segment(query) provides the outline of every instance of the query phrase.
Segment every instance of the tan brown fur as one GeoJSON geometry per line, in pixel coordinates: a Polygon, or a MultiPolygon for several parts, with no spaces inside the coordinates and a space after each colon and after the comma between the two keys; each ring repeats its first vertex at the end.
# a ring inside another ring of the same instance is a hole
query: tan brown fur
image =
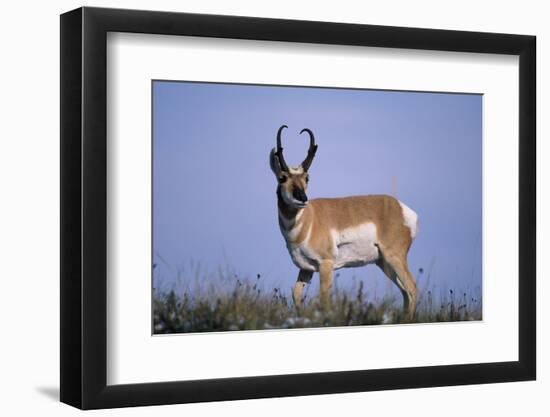
{"type": "MultiPolygon", "coordinates": [[[[312,199],[304,209],[299,221],[295,222],[295,227],[302,223],[301,231],[293,241],[298,244],[304,240],[311,226],[311,232],[309,242],[325,259],[330,259],[332,247],[328,243],[330,239],[330,229],[340,230],[370,222],[376,225],[380,243],[387,247],[392,247],[401,254],[407,254],[412,241],[409,229],[404,224],[401,206],[395,198],[387,195],[367,195],[338,198],[328,198],[312,199]],[[391,222],[384,221],[384,219],[401,219],[401,221],[391,222]]],[[[298,210],[285,209],[285,217],[289,220],[296,217],[298,210]]]]}

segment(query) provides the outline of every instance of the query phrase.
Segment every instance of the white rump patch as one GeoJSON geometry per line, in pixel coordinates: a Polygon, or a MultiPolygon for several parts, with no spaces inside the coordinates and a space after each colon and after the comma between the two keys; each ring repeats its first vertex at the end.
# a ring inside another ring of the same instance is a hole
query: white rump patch
{"type": "Polygon", "coordinates": [[[404,223],[410,230],[411,238],[414,239],[417,235],[419,229],[418,226],[418,215],[413,210],[403,203],[399,202],[401,206],[404,219],[404,223]]]}

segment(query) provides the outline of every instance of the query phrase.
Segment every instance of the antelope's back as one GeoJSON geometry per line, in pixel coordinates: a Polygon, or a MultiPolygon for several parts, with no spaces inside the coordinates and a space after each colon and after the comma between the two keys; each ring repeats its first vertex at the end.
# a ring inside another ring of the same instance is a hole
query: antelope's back
{"type": "Polygon", "coordinates": [[[322,198],[310,200],[310,204],[316,218],[323,218],[322,226],[331,229],[341,230],[359,226],[370,223],[375,225],[378,240],[388,246],[393,246],[399,243],[408,250],[411,243],[418,233],[418,216],[413,210],[392,196],[384,195],[363,195],[338,198],[322,198]]]}

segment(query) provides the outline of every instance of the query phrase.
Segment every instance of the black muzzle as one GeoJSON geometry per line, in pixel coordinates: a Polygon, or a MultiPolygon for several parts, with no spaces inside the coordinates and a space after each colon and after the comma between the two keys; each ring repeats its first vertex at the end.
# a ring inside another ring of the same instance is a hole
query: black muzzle
{"type": "Polygon", "coordinates": [[[292,195],[294,199],[303,203],[307,202],[308,200],[307,196],[303,190],[298,188],[295,188],[293,191],[292,195]]]}

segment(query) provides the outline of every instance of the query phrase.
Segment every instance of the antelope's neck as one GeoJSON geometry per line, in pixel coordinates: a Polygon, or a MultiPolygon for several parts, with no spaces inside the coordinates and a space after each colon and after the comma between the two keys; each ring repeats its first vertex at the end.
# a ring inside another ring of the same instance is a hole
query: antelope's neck
{"type": "Polygon", "coordinates": [[[301,220],[303,213],[305,209],[297,209],[289,206],[283,199],[281,195],[280,190],[277,191],[278,205],[278,211],[279,223],[284,236],[292,241],[295,237],[293,232],[298,232],[301,227],[301,220]]]}
{"type": "Polygon", "coordinates": [[[280,187],[277,190],[277,197],[279,217],[283,217],[285,220],[294,222],[300,210],[292,207],[287,204],[284,200],[281,194],[280,187]]]}

